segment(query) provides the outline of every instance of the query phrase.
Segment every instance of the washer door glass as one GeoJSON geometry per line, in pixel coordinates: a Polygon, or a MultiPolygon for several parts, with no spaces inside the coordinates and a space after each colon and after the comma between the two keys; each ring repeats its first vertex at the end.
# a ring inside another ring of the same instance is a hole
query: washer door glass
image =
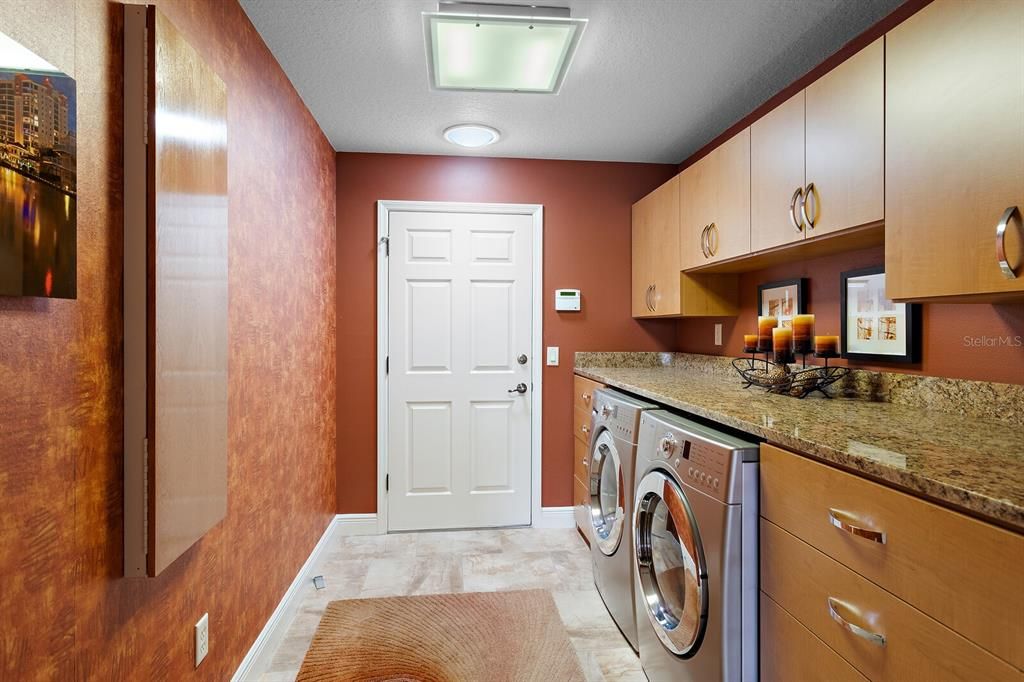
{"type": "Polygon", "coordinates": [[[648,473],[638,487],[634,523],[637,573],[648,617],[659,638],[668,650],[681,657],[691,657],[698,650],[706,629],[708,606],[707,570],[698,529],[685,494],[678,484],[663,471],[655,470],[648,473]]]}
{"type": "Polygon", "coordinates": [[[620,459],[611,432],[603,431],[595,440],[592,447],[589,484],[591,499],[591,514],[595,540],[603,553],[610,556],[615,552],[621,539],[625,522],[624,501],[624,489],[620,459]]]}

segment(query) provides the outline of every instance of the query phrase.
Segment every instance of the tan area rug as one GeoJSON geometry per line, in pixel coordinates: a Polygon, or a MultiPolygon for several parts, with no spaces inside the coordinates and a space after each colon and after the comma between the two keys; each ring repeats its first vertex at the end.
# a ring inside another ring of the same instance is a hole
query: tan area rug
{"type": "Polygon", "coordinates": [[[583,673],[550,593],[545,590],[430,595],[333,601],[328,605],[316,631],[297,678],[297,682],[367,680],[468,681],[583,681],[583,673]]]}

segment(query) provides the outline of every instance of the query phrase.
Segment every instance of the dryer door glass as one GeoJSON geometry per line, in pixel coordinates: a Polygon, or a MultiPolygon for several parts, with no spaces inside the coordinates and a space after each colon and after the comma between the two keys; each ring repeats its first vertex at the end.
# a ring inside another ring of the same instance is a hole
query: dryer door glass
{"type": "Polygon", "coordinates": [[[591,457],[589,486],[591,498],[591,514],[595,539],[602,552],[610,556],[617,550],[622,534],[625,522],[624,507],[624,486],[620,459],[611,433],[603,430],[594,441],[591,457]]]}
{"type": "Polygon", "coordinates": [[[668,650],[681,657],[691,657],[699,649],[706,628],[708,601],[707,571],[699,532],[685,494],[679,485],[663,471],[655,470],[648,473],[638,487],[634,526],[638,577],[648,617],[659,638],[668,650]]]}

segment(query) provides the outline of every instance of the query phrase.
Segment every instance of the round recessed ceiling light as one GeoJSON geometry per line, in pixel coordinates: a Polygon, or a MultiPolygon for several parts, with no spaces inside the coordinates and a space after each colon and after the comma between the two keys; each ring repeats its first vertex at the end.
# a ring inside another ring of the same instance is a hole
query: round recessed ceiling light
{"type": "Polygon", "coordinates": [[[458,124],[445,129],[443,135],[447,141],[457,145],[469,148],[476,148],[486,146],[497,142],[500,138],[500,132],[492,127],[479,124],[458,124]]]}

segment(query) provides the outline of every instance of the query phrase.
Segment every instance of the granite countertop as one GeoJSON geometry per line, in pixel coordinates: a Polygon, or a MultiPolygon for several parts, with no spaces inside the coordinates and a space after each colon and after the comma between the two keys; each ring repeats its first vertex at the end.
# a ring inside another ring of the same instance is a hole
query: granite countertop
{"type": "Polygon", "coordinates": [[[576,366],[577,374],[756,436],[774,444],[847,468],[1024,533],[1024,438],[1019,425],[895,403],[843,398],[809,397],[802,399],[770,394],[758,388],[743,389],[739,377],[688,366],[623,367],[576,366]]]}

